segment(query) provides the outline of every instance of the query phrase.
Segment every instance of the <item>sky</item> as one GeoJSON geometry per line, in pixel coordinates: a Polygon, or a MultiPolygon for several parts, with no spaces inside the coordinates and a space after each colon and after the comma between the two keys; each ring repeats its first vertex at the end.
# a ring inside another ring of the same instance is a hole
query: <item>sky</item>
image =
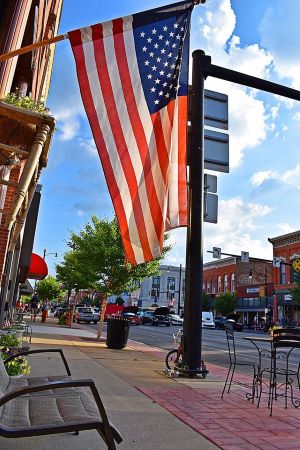
{"type": "MultiPolygon", "coordinates": [[[[212,261],[212,255],[206,251],[219,246],[224,253],[239,254],[246,250],[253,257],[272,259],[272,247],[267,239],[299,230],[300,186],[300,103],[209,77],[205,83],[205,88],[226,94],[229,98],[229,147],[230,173],[208,172],[217,176],[219,205],[217,224],[204,224],[204,262],[212,261]]],[[[33,251],[41,255],[47,249],[46,259],[50,273],[55,276],[55,264],[61,261],[67,249],[67,241],[71,231],[79,232],[94,214],[101,218],[112,218],[113,209],[104,177],[80,96],[73,57],[69,42],[65,40],[57,44],[51,84],[47,104],[57,121],[57,131],[52,142],[47,169],[43,170],[40,181],[43,187],[40,209],[33,251]]],[[[300,2],[296,0],[285,2],[277,0],[207,0],[206,4],[195,7],[192,15],[191,38],[191,50],[200,49],[212,57],[212,63],[291,87],[300,90],[300,60],[299,56],[300,40],[299,26],[300,20],[300,2]]],[[[77,0],[64,0],[63,9],[59,33],[141,11],[141,2],[136,0],[120,0],[116,3],[91,0],[84,2],[77,0]]],[[[172,265],[185,264],[186,228],[172,230],[170,238],[173,248],[163,263],[172,265]]],[[[143,10],[165,5],[165,1],[155,0],[144,0],[142,4],[143,10]]]]}

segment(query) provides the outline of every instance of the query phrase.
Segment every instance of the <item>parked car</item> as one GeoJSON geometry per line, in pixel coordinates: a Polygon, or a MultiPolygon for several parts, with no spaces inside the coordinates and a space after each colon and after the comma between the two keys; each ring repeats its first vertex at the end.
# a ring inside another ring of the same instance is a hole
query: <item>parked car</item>
{"type": "Polygon", "coordinates": [[[94,311],[92,307],[78,307],[76,308],[75,309],[75,313],[73,319],[74,323],[75,321],[78,322],[76,323],[85,322],[89,323],[94,322],[96,325],[99,319],[99,315],[98,313],[94,313],[94,311]]]}
{"type": "Polygon", "coordinates": [[[171,324],[171,321],[169,317],[166,315],[161,315],[157,314],[153,316],[152,324],[153,326],[164,325],[168,326],[168,328],[171,324]]]}
{"type": "Polygon", "coordinates": [[[215,329],[215,325],[214,321],[213,314],[212,312],[204,311],[202,313],[202,328],[206,328],[215,329]]]}
{"type": "Polygon", "coordinates": [[[168,326],[168,328],[171,324],[171,321],[169,317],[170,311],[171,310],[167,307],[157,307],[154,311],[154,313],[152,323],[153,326],[164,325],[168,326]]]}
{"type": "Polygon", "coordinates": [[[141,324],[144,324],[142,325],[149,323],[147,324],[152,324],[154,315],[154,311],[144,311],[141,316],[141,324]]]}
{"type": "Polygon", "coordinates": [[[243,331],[243,325],[240,321],[239,323],[239,314],[233,314],[235,313],[228,315],[225,319],[224,326],[225,328],[226,324],[231,324],[233,328],[234,331],[238,331],[239,332],[243,331]]]}
{"type": "Polygon", "coordinates": [[[225,327],[224,323],[225,323],[226,318],[222,316],[214,316],[214,321],[216,330],[217,329],[224,329],[225,327]]]}
{"type": "Polygon", "coordinates": [[[130,320],[131,324],[140,325],[141,323],[141,319],[139,315],[137,314],[139,308],[136,306],[126,306],[128,307],[124,307],[123,311],[121,312],[120,317],[122,317],[126,318],[130,320]]]}
{"type": "Polygon", "coordinates": [[[170,323],[173,325],[178,325],[182,326],[183,324],[183,317],[182,319],[179,315],[175,314],[169,314],[168,316],[170,320],[170,323]]]}

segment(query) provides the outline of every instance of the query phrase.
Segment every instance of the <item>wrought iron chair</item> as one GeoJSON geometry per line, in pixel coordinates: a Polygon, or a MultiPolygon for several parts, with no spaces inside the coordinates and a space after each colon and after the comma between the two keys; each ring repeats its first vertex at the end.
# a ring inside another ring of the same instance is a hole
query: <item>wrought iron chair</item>
{"type": "MultiPolygon", "coordinates": [[[[273,402],[283,396],[285,403],[285,408],[287,408],[288,400],[289,397],[294,407],[299,408],[300,406],[300,397],[296,398],[294,395],[295,380],[298,393],[300,388],[300,362],[297,368],[291,367],[290,360],[291,355],[296,349],[300,349],[300,330],[294,329],[279,329],[273,331],[272,357],[271,362],[271,367],[269,368],[262,369],[261,374],[261,381],[264,374],[264,373],[269,374],[268,406],[270,409],[270,416],[272,416],[273,410],[273,402]],[[281,361],[283,364],[279,365],[281,361]]],[[[262,393],[262,381],[261,383],[258,404],[259,405],[262,393]]]]}
{"type": "Polygon", "coordinates": [[[254,402],[255,392],[258,397],[257,386],[258,368],[258,364],[253,363],[239,360],[236,353],[234,333],[232,324],[228,323],[225,326],[225,330],[227,342],[229,359],[229,367],[222,393],[221,398],[223,398],[224,393],[227,387],[227,391],[229,394],[231,387],[232,383],[246,387],[251,387],[252,393],[246,394],[248,399],[254,402]],[[234,380],[234,376],[235,372],[237,366],[251,367],[253,371],[252,383],[251,385],[247,384],[234,380]]]}

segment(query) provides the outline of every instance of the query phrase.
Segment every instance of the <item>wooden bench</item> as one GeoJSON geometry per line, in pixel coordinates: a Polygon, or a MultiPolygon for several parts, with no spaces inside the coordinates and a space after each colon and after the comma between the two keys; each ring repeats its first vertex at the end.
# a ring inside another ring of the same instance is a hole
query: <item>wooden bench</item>
{"type": "Polygon", "coordinates": [[[116,450],[116,444],[122,443],[122,438],[117,430],[109,421],[98,391],[92,379],[80,380],[73,379],[65,357],[61,349],[51,349],[49,350],[29,350],[12,356],[4,361],[0,358],[0,437],[15,438],[73,432],[77,434],[81,431],[95,429],[105,442],[109,450],[116,450]],[[5,364],[15,358],[32,354],[45,353],[43,352],[59,353],[66,369],[67,375],[58,376],[13,378],[7,375],[5,364]]]}

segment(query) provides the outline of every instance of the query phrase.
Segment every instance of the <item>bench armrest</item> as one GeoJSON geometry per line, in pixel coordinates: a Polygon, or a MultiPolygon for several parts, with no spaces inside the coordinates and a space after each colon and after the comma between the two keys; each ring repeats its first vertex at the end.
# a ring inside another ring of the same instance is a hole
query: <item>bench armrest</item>
{"type": "Polygon", "coordinates": [[[10,361],[20,356],[24,356],[32,354],[45,353],[45,352],[54,353],[60,353],[60,355],[64,364],[66,371],[69,376],[71,376],[71,374],[67,361],[65,357],[62,349],[40,349],[36,350],[30,350],[26,351],[26,350],[15,354],[11,356],[4,360],[4,364],[6,364],[10,361]]]}
{"type": "Polygon", "coordinates": [[[40,392],[48,390],[54,390],[63,388],[74,387],[90,387],[92,395],[98,408],[99,412],[104,428],[105,435],[101,433],[103,438],[109,442],[113,442],[114,440],[119,444],[123,440],[120,434],[116,428],[109,422],[105,409],[100,397],[96,386],[93,380],[89,379],[78,379],[80,380],[57,381],[41,385],[29,386],[18,388],[14,391],[10,392],[2,397],[0,399],[0,407],[12,400],[21,396],[35,392],[40,392]]]}

